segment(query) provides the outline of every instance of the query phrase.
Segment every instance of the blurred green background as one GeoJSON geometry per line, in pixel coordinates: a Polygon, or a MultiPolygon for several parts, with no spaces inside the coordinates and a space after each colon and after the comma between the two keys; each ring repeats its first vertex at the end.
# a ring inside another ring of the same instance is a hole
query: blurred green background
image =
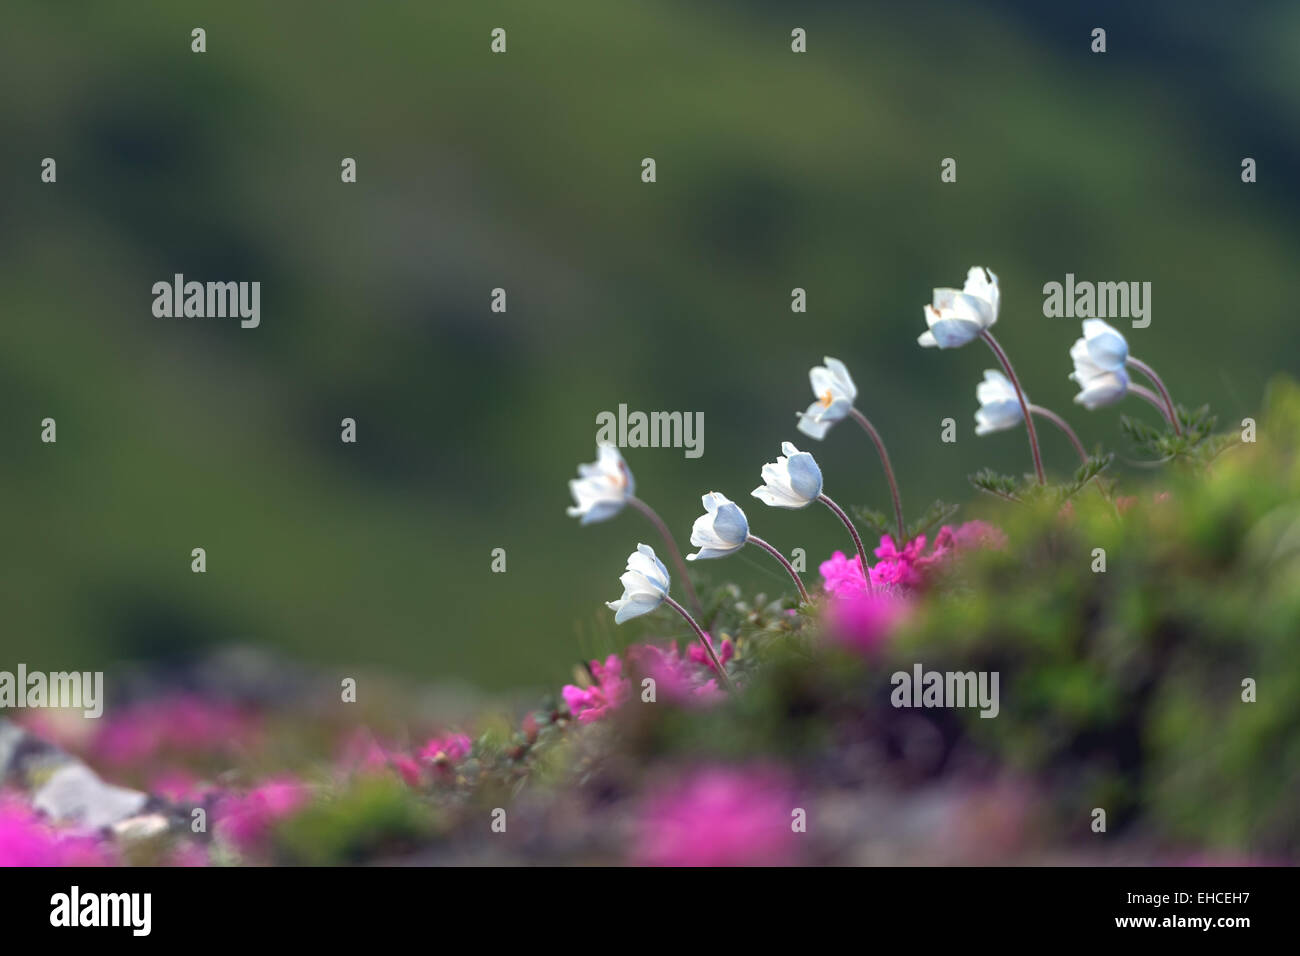
{"type": "MultiPolygon", "coordinates": [[[[886,486],[867,440],[847,425],[819,445],[796,434],[793,414],[811,400],[806,371],[826,354],[846,360],[891,451],[911,514],[933,499],[972,500],[966,474],[985,464],[1010,472],[1030,466],[1022,432],[974,438],[974,386],[992,358],[977,347],[939,354],[915,346],[932,286],[957,285],[977,262],[999,272],[1004,298],[998,333],[1035,401],[1066,413],[1083,437],[1124,451],[1115,408],[1088,414],[1071,405],[1068,352],[1078,321],[1042,317],[1042,284],[1065,277],[1153,282],[1153,324],[1129,338],[1184,403],[1213,402],[1225,423],[1255,412],[1268,374],[1300,371],[1293,301],[1300,163],[1300,8],[1293,4],[1087,4],[563,3],[7,5],[0,42],[0,426],[4,509],[2,667],[110,668],[124,661],[167,662],[238,640],[333,668],[375,670],[493,688],[553,686],[609,641],[678,625],[659,617],[615,633],[607,609],[628,551],[655,536],[636,513],[585,529],[566,516],[568,478],[594,455],[595,413],[608,408],[704,412],[704,457],[664,448],[626,451],[641,492],[685,542],[703,491],[719,490],[745,504],[757,532],[784,549],[807,548],[810,567],[847,540],[828,512],[775,513],[747,497],[784,438],[816,452],[837,500],[887,508],[886,486]],[[261,281],[262,327],[243,331],[234,320],[153,318],[151,285],[179,271],[191,279],[261,281]],[[342,417],[358,420],[359,444],[339,443],[342,417]],[[938,440],[943,416],[960,423],[955,446],[938,440]],[[1089,52],[1092,27],[1108,29],[1108,53],[1089,52]],[[508,30],[508,54],[489,53],[492,28],[508,30]],[[358,159],[358,183],[339,182],[342,157],[358,159]],[[808,314],[790,314],[794,286],[808,289],[808,314]],[[40,183],[40,161],[58,160],[58,185],[40,183]],[[58,444],[38,440],[43,417],[58,420],[58,444]],[[809,53],[790,52],[791,28],[807,29],[809,53]],[[489,311],[492,288],[508,289],[509,312],[489,311]],[[1242,157],[1258,160],[1259,182],[1240,182],[1242,157]],[[942,158],[958,160],[957,184],[939,182],[942,158]],[[207,549],[208,573],[190,573],[190,550],[207,549]],[[189,52],[194,26],[207,29],[207,54],[189,52]],[[494,547],[507,549],[508,573],[490,573],[494,547]],[[658,161],[658,183],[639,181],[645,156],[658,161]]],[[[766,563],[745,556],[700,568],[702,578],[784,586],[766,563]]],[[[1045,428],[1045,457],[1058,472],[1072,466],[1070,447],[1045,428]]]]}

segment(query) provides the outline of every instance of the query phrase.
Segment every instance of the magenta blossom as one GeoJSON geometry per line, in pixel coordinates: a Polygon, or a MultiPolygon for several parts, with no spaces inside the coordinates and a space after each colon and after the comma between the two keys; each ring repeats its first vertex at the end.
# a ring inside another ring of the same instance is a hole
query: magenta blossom
{"type": "Polygon", "coordinates": [[[215,812],[217,831],[244,852],[254,850],[263,843],[273,824],[294,814],[308,801],[309,794],[306,786],[293,778],[283,777],[269,781],[241,796],[232,794],[224,796],[218,801],[215,812]]]}
{"type": "Polygon", "coordinates": [[[882,588],[874,592],[862,591],[837,595],[829,603],[826,616],[834,636],[844,646],[851,650],[869,654],[878,650],[893,634],[908,608],[907,600],[894,591],[882,588]]]}
{"type": "Polygon", "coordinates": [[[565,685],[562,690],[563,698],[570,711],[580,723],[589,723],[603,718],[613,709],[621,705],[630,695],[630,682],[623,677],[621,659],[616,655],[609,655],[603,665],[598,661],[592,660],[589,665],[596,683],[583,689],[573,685],[565,685]]]}
{"type": "Polygon", "coordinates": [[[943,526],[927,553],[927,536],[918,536],[899,549],[890,535],[883,535],[874,553],[878,560],[864,576],[858,556],[849,559],[841,552],[835,552],[830,560],[820,566],[826,593],[841,596],[883,589],[915,590],[924,587],[928,573],[956,554],[979,548],[1001,548],[1006,546],[1006,536],[996,527],[981,521],[972,521],[956,526],[943,526]]]}
{"type": "MultiPolygon", "coordinates": [[[[712,672],[716,673],[716,669],[710,660],[704,648],[698,644],[693,643],[689,645],[687,653],[691,661],[709,668],[712,672]]],[[[734,645],[728,638],[724,638],[718,656],[719,663],[725,667],[726,663],[734,656],[734,645]]],[[[710,645],[712,640],[710,635],[710,645]]]]}
{"type": "MultiPolygon", "coordinates": [[[[657,694],[674,703],[684,704],[717,702],[723,695],[704,650],[693,643],[686,657],[681,656],[675,642],[664,648],[649,644],[631,645],[627,652],[628,659],[640,674],[654,679],[657,694]]],[[[731,642],[724,640],[720,659],[724,664],[734,652],[731,642]]]]}
{"type": "Polygon", "coordinates": [[[118,862],[110,846],[95,837],[53,827],[16,798],[0,796],[0,867],[50,867],[111,866],[118,862]]]}
{"type": "Polygon", "coordinates": [[[152,759],[162,752],[187,755],[231,752],[247,743],[255,728],[255,723],[237,706],[192,695],[180,695],[136,704],[107,719],[90,745],[91,755],[116,766],[139,764],[152,759]]]}
{"type": "Polygon", "coordinates": [[[472,740],[463,733],[449,733],[444,735],[432,738],[426,743],[419,753],[420,760],[446,766],[457,764],[470,755],[472,748],[472,740]]]}
{"type": "Polygon", "coordinates": [[[791,864],[797,860],[797,835],[793,828],[797,803],[783,775],[767,769],[705,768],[652,793],[644,803],[639,819],[633,859],[637,864],[657,866],[754,866],[791,864]]]}
{"type": "Polygon", "coordinates": [[[819,570],[824,580],[824,588],[827,593],[833,595],[849,595],[869,591],[867,579],[863,573],[859,556],[855,554],[850,560],[840,551],[835,551],[830,559],[819,566],[819,570]]]}
{"type": "Polygon", "coordinates": [[[183,770],[167,770],[156,775],[150,780],[149,791],[173,803],[200,803],[215,789],[197,777],[183,770]]]}

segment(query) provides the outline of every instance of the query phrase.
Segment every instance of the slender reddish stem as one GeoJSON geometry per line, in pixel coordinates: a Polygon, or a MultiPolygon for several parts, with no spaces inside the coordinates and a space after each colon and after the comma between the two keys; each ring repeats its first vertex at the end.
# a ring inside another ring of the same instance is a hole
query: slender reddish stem
{"type": "Polygon", "coordinates": [[[627,495],[626,499],[628,503],[645,515],[657,529],[668,546],[677,568],[682,583],[692,607],[697,615],[703,616],[702,606],[689,576],[687,567],[680,551],[668,527],[652,508],[634,495],[627,495]]]}
{"type": "Polygon", "coordinates": [[[1036,432],[1028,401],[1006,354],[991,333],[985,329],[980,331],[979,335],[995,354],[1016,391],[1028,433],[1037,479],[1040,485],[1046,485],[1046,479],[1036,432]]]}
{"type": "Polygon", "coordinates": [[[1031,412],[1051,422],[1067,436],[1080,458],[1082,463],[1087,463],[1089,459],[1087,452],[1077,435],[1064,419],[1055,413],[1041,406],[1030,404],[1031,412]]]}
{"type": "Polygon", "coordinates": [[[800,577],[792,565],[779,550],[765,540],[751,534],[747,537],[747,541],[767,551],[780,562],[794,580],[801,596],[803,603],[808,604],[811,600],[800,577]]]}
{"type": "Polygon", "coordinates": [[[1129,382],[1128,391],[1142,398],[1154,406],[1159,412],[1164,420],[1171,425],[1173,424],[1168,410],[1166,406],[1159,396],[1155,392],[1136,383],[1129,382]]]}
{"type": "MultiPolygon", "coordinates": [[[[868,434],[875,446],[885,472],[892,496],[898,532],[898,545],[900,549],[905,543],[905,530],[900,495],[891,462],[883,441],[874,425],[854,406],[849,412],[868,434]]],[[[866,567],[864,558],[863,568],[866,567]]],[[[861,546],[858,551],[861,555],[861,546]]]]}
{"type": "Polygon", "coordinates": [[[1140,372],[1155,385],[1168,411],[1167,418],[1174,430],[1176,435],[1182,436],[1181,426],[1178,421],[1177,413],[1170,394],[1163,382],[1154,370],[1148,365],[1135,357],[1130,355],[1127,359],[1127,364],[1140,372]]]}
{"type": "MultiPolygon", "coordinates": [[[[860,564],[864,574],[867,574],[867,561],[863,544],[857,530],[843,509],[824,493],[818,495],[818,500],[827,506],[840,520],[848,530],[854,542],[859,558],[860,564]]],[[[904,543],[900,540],[898,547],[902,547],[904,543]]]]}
{"type": "Polygon", "coordinates": [[[729,690],[734,690],[734,686],[724,667],[715,652],[707,635],[687,610],[683,607],[670,596],[665,593],[664,602],[678,612],[693,629],[719,675],[720,679],[729,690]]]}

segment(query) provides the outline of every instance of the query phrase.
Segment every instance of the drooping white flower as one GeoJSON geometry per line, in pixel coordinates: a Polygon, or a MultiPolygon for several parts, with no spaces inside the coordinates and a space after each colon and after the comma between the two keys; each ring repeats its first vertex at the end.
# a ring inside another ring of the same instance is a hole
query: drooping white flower
{"type": "Polygon", "coordinates": [[[1081,390],[1074,398],[1074,402],[1092,410],[1118,402],[1126,395],[1129,387],[1129,377],[1123,366],[1117,369],[1109,370],[1099,365],[1093,360],[1087,341],[1083,338],[1076,340],[1069,353],[1074,363],[1074,371],[1069,377],[1079,385],[1081,390]]]}
{"type": "Polygon", "coordinates": [[[747,542],[749,535],[748,521],[741,508],[720,493],[712,492],[701,497],[706,513],[694,521],[690,542],[701,550],[686,556],[686,560],[721,558],[740,550],[747,542]]]}
{"type": "Polygon", "coordinates": [[[620,600],[605,603],[616,612],[615,620],[619,625],[630,619],[653,611],[662,603],[668,592],[670,584],[668,572],[651,547],[644,544],[638,544],[637,551],[629,555],[626,571],[620,578],[624,591],[620,600]]]}
{"type": "Polygon", "coordinates": [[[1093,364],[1106,371],[1115,371],[1124,369],[1129,354],[1127,341],[1121,333],[1101,319],[1087,319],[1082,322],[1083,338],[1079,340],[1085,343],[1088,354],[1093,364]]]}
{"type": "Polygon", "coordinates": [[[996,323],[1000,302],[1000,295],[997,276],[990,270],[978,266],[970,268],[963,290],[941,288],[933,289],[933,304],[925,306],[923,312],[929,329],[918,337],[918,342],[922,347],[955,348],[966,344],[996,323]]]}
{"type": "Polygon", "coordinates": [[[593,463],[578,466],[580,478],[571,480],[568,485],[576,504],[565,511],[569,517],[580,517],[582,525],[610,519],[620,512],[635,489],[634,479],[618,449],[613,444],[601,443],[597,450],[597,460],[593,463]]]}
{"type": "Polygon", "coordinates": [[[1022,423],[1024,418],[1016,390],[1009,380],[1001,372],[994,370],[985,370],[984,380],[977,385],[976,393],[980,406],[975,415],[977,435],[984,435],[1012,428],[1022,423]]]}
{"type": "Polygon", "coordinates": [[[819,467],[810,453],[799,451],[791,442],[783,442],[782,447],[783,455],[778,457],[776,462],[764,464],[761,473],[764,484],[753,491],[752,495],[770,506],[793,509],[802,508],[817,500],[822,492],[823,478],[819,467]]]}
{"type": "Polygon", "coordinates": [[[852,378],[846,367],[840,360],[825,356],[825,366],[815,366],[810,371],[810,382],[816,399],[805,412],[798,413],[798,430],[820,441],[831,426],[848,416],[858,393],[852,378]]]}

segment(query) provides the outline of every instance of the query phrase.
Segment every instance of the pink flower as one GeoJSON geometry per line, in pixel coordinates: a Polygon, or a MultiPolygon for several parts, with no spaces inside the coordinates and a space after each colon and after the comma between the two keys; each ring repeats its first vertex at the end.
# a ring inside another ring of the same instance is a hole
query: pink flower
{"type": "Polygon", "coordinates": [[[451,766],[464,760],[472,752],[472,741],[467,735],[450,733],[432,738],[427,742],[418,754],[420,760],[439,764],[445,766],[451,766]]]}
{"type": "Polygon", "coordinates": [[[870,654],[879,649],[893,633],[908,608],[907,601],[895,593],[882,589],[874,593],[863,591],[853,594],[836,595],[829,604],[827,617],[833,633],[840,643],[851,650],[870,654]]]}
{"type": "Polygon", "coordinates": [[[630,682],[622,677],[622,663],[617,655],[610,655],[603,665],[594,659],[589,664],[596,683],[584,689],[570,684],[563,687],[562,694],[567,706],[580,723],[589,723],[603,718],[613,709],[621,705],[630,696],[630,682]]]}
{"type": "Polygon", "coordinates": [[[54,828],[16,798],[7,798],[0,794],[0,867],[35,867],[110,866],[117,862],[115,855],[107,844],[94,837],[54,828]]]}
{"type": "MultiPolygon", "coordinates": [[[[716,679],[709,676],[714,671],[702,648],[692,644],[692,651],[699,649],[699,653],[681,657],[675,642],[664,648],[648,644],[630,645],[627,654],[629,660],[640,674],[655,680],[656,694],[672,702],[682,704],[715,702],[723,696],[716,679]]],[[[720,660],[725,664],[734,653],[734,647],[729,640],[724,640],[720,660]]]]}
{"type": "Polygon", "coordinates": [[[305,785],[292,778],[278,778],[267,782],[243,795],[225,795],[218,801],[216,811],[217,831],[245,852],[256,849],[264,840],[274,823],[291,816],[307,802],[309,794],[305,785]]]}
{"type": "MultiPolygon", "coordinates": [[[[706,666],[712,672],[716,673],[716,669],[713,664],[703,646],[697,643],[691,643],[688,648],[688,656],[691,661],[706,666]]],[[[718,655],[719,662],[725,667],[726,663],[734,656],[734,646],[730,640],[724,637],[720,651],[715,651],[718,655]]],[[[708,638],[712,647],[712,637],[706,633],[708,638]]]]}
{"type": "Polygon", "coordinates": [[[855,554],[852,559],[848,559],[842,551],[836,551],[829,560],[818,566],[825,583],[824,588],[828,594],[852,594],[868,590],[867,579],[863,573],[859,556],[855,554]]]}
{"type": "Polygon", "coordinates": [[[189,772],[172,770],[163,772],[154,777],[149,786],[149,791],[174,803],[201,803],[206,796],[214,789],[189,772]]]}
{"type": "Polygon", "coordinates": [[[706,768],[651,793],[640,811],[633,859],[637,864],[657,866],[752,866],[789,864],[797,859],[796,838],[792,825],[797,804],[783,776],[767,769],[706,768]]]}
{"type": "Polygon", "coordinates": [[[182,754],[228,753],[246,743],[255,728],[254,722],[236,706],[191,695],[183,695],[138,703],[108,718],[91,744],[91,756],[117,766],[142,763],[163,752],[182,754]]]}

